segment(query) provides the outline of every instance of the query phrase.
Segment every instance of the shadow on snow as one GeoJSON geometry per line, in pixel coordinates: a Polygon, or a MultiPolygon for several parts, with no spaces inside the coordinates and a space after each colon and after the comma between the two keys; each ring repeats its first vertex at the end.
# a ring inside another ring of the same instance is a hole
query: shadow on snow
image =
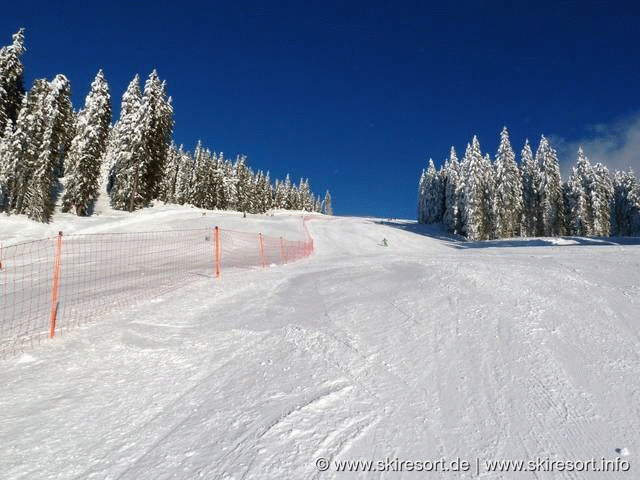
{"type": "Polygon", "coordinates": [[[390,220],[379,220],[374,223],[404,230],[411,233],[436,239],[441,241],[451,248],[462,249],[485,248],[541,247],[564,246],[609,246],[632,245],[640,245],[640,237],[576,237],[572,236],[527,238],[521,237],[497,240],[471,241],[460,235],[445,233],[441,224],[420,224],[416,222],[402,222],[390,220]]]}

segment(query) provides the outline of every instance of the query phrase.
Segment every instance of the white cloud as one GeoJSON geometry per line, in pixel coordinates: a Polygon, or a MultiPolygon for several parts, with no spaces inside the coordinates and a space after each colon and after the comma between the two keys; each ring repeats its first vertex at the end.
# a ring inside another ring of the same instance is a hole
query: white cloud
{"type": "Polygon", "coordinates": [[[585,153],[592,163],[602,162],[611,170],[627,170],[631,167],[636,173],[640,173],[640,111],[610,125],[602,124],[593,125],[587,128],[587,132],[582,139],[575,141],[569,141],[556,137],[551,137],[552,145],[558,150],[563,174],[567,176],[575,162],[579,146],[583,147],[585,153]]]}

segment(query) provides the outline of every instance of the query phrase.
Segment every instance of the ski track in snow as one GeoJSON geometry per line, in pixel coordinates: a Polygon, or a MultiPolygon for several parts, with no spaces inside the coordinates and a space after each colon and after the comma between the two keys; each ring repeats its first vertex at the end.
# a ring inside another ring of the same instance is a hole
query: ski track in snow
{"type": "MultiPolygon", "coordinates": [[[[219,280],[204,278],[149,303],[119,312],[3,362],[0,379],[0,469],[3,479],[124,479],[479,478],[473,472],[318,472],[315,459],[383,461],[387,458],[415,461],[447,459],[484,460],[534,460],[538,457],[569,461],[614,458],[624,451],[631,473],[539,472],[500,473],[481,471],[479,479],[632,478],[638,467],[640,430],[640,338],[637,318],[640,278],[639,246],[577,245],[564,241],[544,247],[455,248],[455,241],[413,233],[368,219],[316,217],[308,223],[316,245],[313,258],[271,269],[229,270],[219,280]]],[[[185,224],[204,221],[171,208],[157,217],[140,215],[144,228],[184,218],[185,224]]],[[[298,220],[285,216],[255,220],[261,230],[299,232],[298,220]]],[[[106,227],[91,223],[91,229],[117,228],[116,224],[135,230],[135,221],[126,218],[106,227]]],[[[225,216],[220,223],[249,227],[254,220],[225,216]]]]}

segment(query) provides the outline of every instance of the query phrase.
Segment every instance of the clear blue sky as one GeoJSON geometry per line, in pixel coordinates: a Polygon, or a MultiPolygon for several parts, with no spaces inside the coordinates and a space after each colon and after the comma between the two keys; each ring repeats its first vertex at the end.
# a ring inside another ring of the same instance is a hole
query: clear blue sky
{"type": "Polygon", "coordinates": [[[0,8],[0,45],[8,44],[17,28],[26,27],[26,88],[36,79],[63,73],[72,81],[74,107],[79,110],[96,71],[102,67],[113,93],[115,112],[119,113],[121,95],[135,72],[145,77],[156,67],[175,103],[175,141],[192,150],[197,139],[229,156],[245,152],[253,168],[270,170],[273,176],[308,177],[316,194],[331,189],[337,214],[414,218],[418,175],[431,156],[440,165],[452,144],[462,153],[471,136],[478,133],[483,149],[494,155],[501,126],[508,125],[517,152],[527,136],[535,144],[542,133],[566,146],[578,141],[611,141],[612,132],[624,138],[640,108],[640,8],[636,1],[524,2],[298,2],[116,1],[108,2],[3,2],[0,8]]]}

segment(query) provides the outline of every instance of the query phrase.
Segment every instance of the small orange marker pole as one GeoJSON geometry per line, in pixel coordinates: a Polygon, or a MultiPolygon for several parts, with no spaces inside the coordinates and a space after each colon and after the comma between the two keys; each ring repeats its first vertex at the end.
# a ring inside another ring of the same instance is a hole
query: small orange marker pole
{"type": "Polygon", "coordinates": [[[219,230],[219,229],[218,225],[215,228],[215,252],[216,274],[216,278],[220,278],[220,270],[219,266],[220,254],[219,230]]]}
{"type": "Polygon", "coordinates": [[[60,231],[57,238],[56,254],[54,264],[54,277],[52,297],[52,307],[50,323],[50,339],[54,338],[58,304],[58,297],[59,279],[61,260],[62,236],[64,235],[60,231]]]}

